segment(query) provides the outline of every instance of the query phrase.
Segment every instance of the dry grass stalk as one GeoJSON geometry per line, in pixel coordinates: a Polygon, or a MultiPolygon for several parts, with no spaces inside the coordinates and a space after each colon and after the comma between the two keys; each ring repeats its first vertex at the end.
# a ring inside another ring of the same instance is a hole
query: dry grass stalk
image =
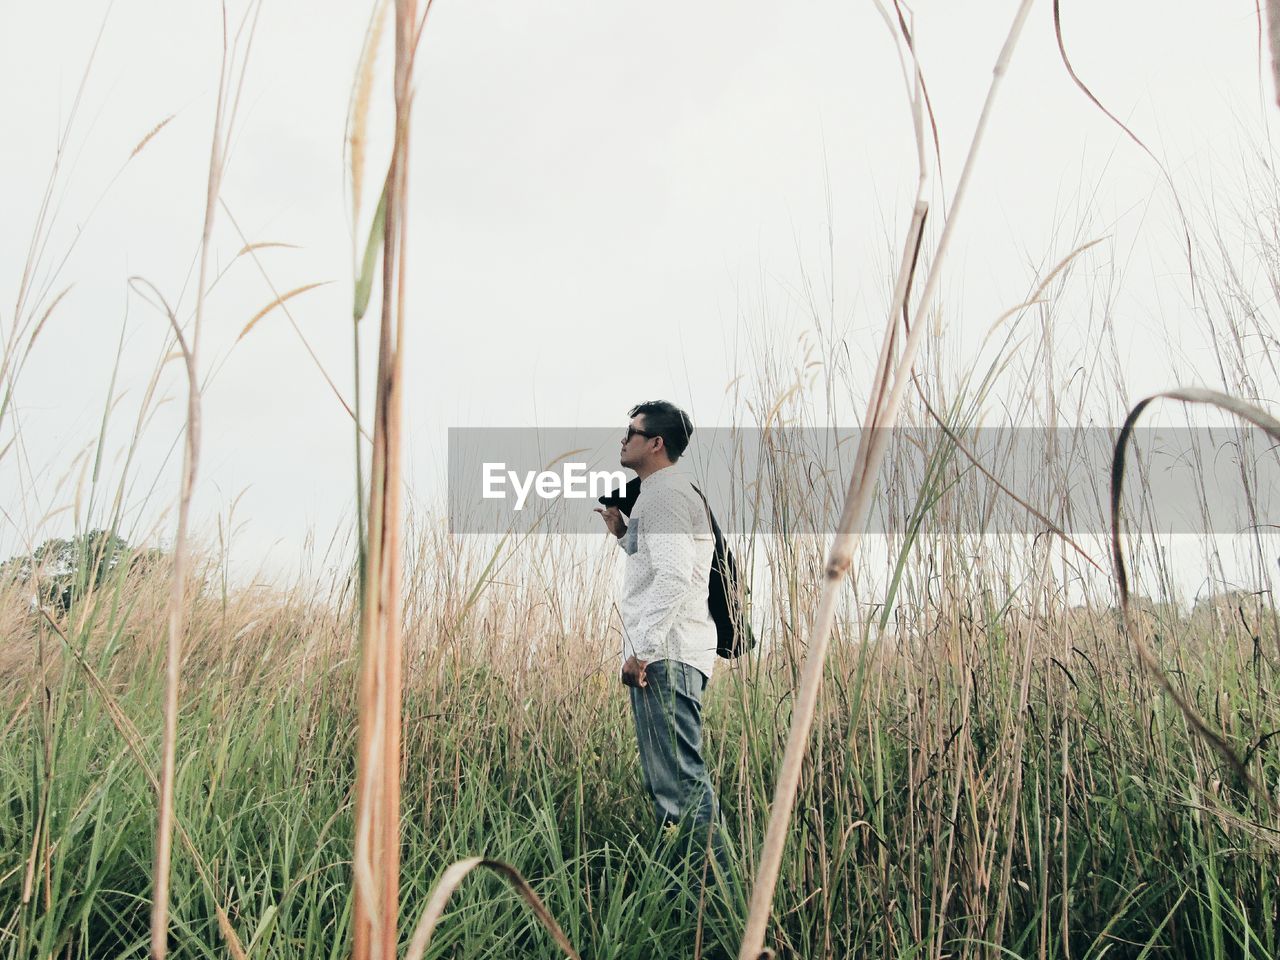
{"type": "MultiPolygon", "coordinates": [[[[807,742],[814,715],[836,603],[836,590],[852,561],[853,522],[865,514],[873,485],[862,482],[867,460],[867,439],[879,432],[873,428],[863,431],[854,470],[854,479],[845,502],[837,535],[827,562],[825,579],[795,700],[793,718],[771,808],[770,819],[752,894],[739,960],[756,960],[773,954],[764,948],[765,929],[773,898],[807,742]],[[857,508],[857,518],[850,512],[857,508]]],[[[897,316],[905,302],[928,209],[926,202],[918,201],[914,212],[889,317],[889,327],[895,327],[897,316]]],[[[888,383],[887,371],[896,337],[887,331],[867,416],[869,428],[879,427],[882,405],[888,383]]]]}
{"type": "MultiPolygon", "coordinates": [[[[248,254],[274,297],[267,310],[279,305],[310,358],[336,398],[348,415],[358,422],[358,417],[333,380],[290,311],[288,301],[292,296],[328,281],[310,285],[282,295],[279,291],[258,255],[259,250],[269,247],[294,248],[292,244],[272,242],[250,243],[225,201],[219,200],[224,212],[244,245],[236,257],[248,254]]],[[[250,326],[260,318],[260,314],[251,321],[250,326]]],[[[240,335],[240,339],[248,332],[247,328],[240,335]]]]}
{"type": "Polygon", "coordinates": [[[526,902],[566,956],[574,960],[581,960],[578,953],[542,901],[521,874],[513,867],[502,861],[478,857],[473,857],[456,862],[447,869],[436,886],[413,935],[404,960],[421,960],[437,925],[450,898],[468,874],[477,868],[484,867],[497,873],[509,882],[526,902]]]}
{"type": "Polygon", "coordinates": [[[29,354],[37,339],[54,310],[71,290],[74,284],[68,284],[53,300],[44,311],[28,339],[24,354],[29,354]]]}
{"type": "Polygon", "coordinates": [[[129,155],[129,159],[136,157],[148,144],[151,140],[163,130],[174,118],[177,114],[171,114],[154,126],[139,142],[133,149],[129,155]]]}
{"type": "Polygon", "coordinates": [[[386,215],[383,239],[383,284],[365,560],[362,576],[361,653],[354,873],[355,887],[353,954],[354,960],[395,960],[399,893],[401,690],[401,419],[407,223],[407,174],[412,67],[419,31],[415,0],[396,0],[395,90],[395,136],[386,186],[386,215]]]}
{"type": "Polygon", "coordinates": [[[368,116],[377,56],[380,45],[388,7],[386,0],[379,0],[366,33],[365,43],[360,60],[349,112],[348,143],[350,152],[350,184],[352,196],[352,226],[358,224],[361,205],[368,116]]]}
{"type": "Polygon", "coordinates": [[[278,248],[291,249],[299,249],[298,245],[284,242],[265,241],[246,243],[236,255],[236,258],[257,250],[278,248]]]}
{"type": "MultiPolygon", "coordinates": [[[[895,338],[887,332],[867,419],[868,429],[863,431],[839,526],[828,557],[822,591],[807,648],[785,752],[774,793],[769,822],[751,899],[739,960],[756,960],[773,955],[764,948],[765,933],[814,714],[835,612],[838,588],[850,567],[860,531],[865,522],[879,470],[907,383],[912,379],[912,371],[955,222],[955,216],[961,206],[996,95],[1031,6],[1031,0],[1022,0],[993,71],[993,76],[950,211],[909,332],[896,365],[891,390],[887,376],[895,338]]],[[[905,305],[927,207],[922,199],[917,200],[888,321],[892,328],[905,305]]]]}
{"type": "Polygon", "coordinates": [[[1267,0],[1268,30],[1272,62],[1272,73],[1277,105],[1280,105],[1280,0],[1267,0]]]}
{"type": "Polygon", "coordinates": [[[224,166],[224,159],[241,87],[260,4],[251,4],[240,27],[251,24],[234,99],[229,102],[229,54],[224,7],[223,47],[210,156],[191,339],[189,343],[173,310],[165,306],[174,335],[182,354],[188,382],[188,403],[181,484],[167,617],[166,673],[158,821],[153,868],[153,898],[151,914],[151,954],[154,960],[163,960],[167,955],[170,872],[174,815],[173,795],[176,766],[177,722],[185,609],[185,596],[189,562],[189,511],[199,465],[201,418],[201,400],[198,360],[199,339],[202,326],[212,232],[224,166]]]}
{"type": "MultiPolygon", "coordinates": [[[[1190,224],[1182,205],[1180,196],[1171,174],[1165,165],[1134,131],[1104,105],[1077,73],[1068,55],[1063,36],[1061,20],[1061,0],[1053,0],[1053,18],[1056,41],[1061,60],[1071,80],[1093,105],[1126,134],[1154,163],[1168,186],[1180,219],[1184,235],[1185,252],[1193,296],[1196,292],[1196,273],[1194,265],[1190,224]]],[[[1269,0],[1274,15],[1277,0],[1269,0]]]]}
{"type": "MultiPolygon", "coordinates": [[[[934,421],[954,447],[999,490],[1037,519],[1095,569],[1102,571],[1101,565],[1073,538],[1059,525],[1006,485],[973,454],[930,403],[924,389],[913,375],[913,386],[928,416],[934,421]]],[[[992,327],[993,332],[1006,320],[1026,308],[1040,302],[1043,294],[1053,280],[1064,271],[1077,256],[1101,242],[1103,238],[1098,238],[1078,246],[1052,268],[1027,300],[1003,312],[992,327]]]]}
{"type": "Polygon", "coordinates": [[[1006,485],[972,453],[964,442],[951,428],[929,402],[923,388],[913,379],[920,400],[927,413],[955,448],[985,477],[999,490],[1043,524],[1045,528],[1061,539],[1064,544],[1070,547],[1083,559],[1097,570],[1102,571],[1101,565],[1073,538],[1058,524],[1006,485]]]}
{"type": "Polygon", "coordinates": [[[277,296],[270,302],[256,313],[245,326],[237,337],[237,341],[243,339],[263,317],[292,298],[319,287],[327,285],[330,281],[318,281],[303,285],[285,293],[277,296]]]}
{"type": "Polygon", "coordinates": [[[188,567],[189,508],[197,474],[200,448],[201,398],[197,364],[199,334],[202,319],[209,247],[222,162],[220,140],[225,84],[220,83],[208,187],[196,296],[196,316],[192,338],[189,345],[172,310],[169,317],[182,354],[188,382],[188,406],[172,578],[168,612],[164,709],[165,717],[156,847],[153,869],[154,892],[151,916],[151,953],[155,960],[162,960],[167,954],[169,892],[173,810],[173,784],[175,775],[178,701],[180,683],[181,643],[185,612],[184,596],[188,567]]]}
{"type": "Polygon", "coordinates": [[[1145,639],[1145,631],[1135,624],[1120,533],[1120,507],[1123,488],[1127,444],[1138,419],[1152,402],[1159,399],[1173,399],[1183,403],[1208,405],[1228,411],[1262,430],[1275,441],[1280,442],[1280,422],[1258,408],[1221,392],[1200,388],[1180,388],[1145,397],[1131,409],[1117,437],[1112,463],[1110,496],[1112,560],[1126,629],[1143,665],[1175,703],[1196,733],[1216,750],[1254,793],[1261,796],[1275,812],[1280,810],[1273,795],[1253,777],[1222,734],[1211,728],[1191,703],[1171,681],[1145,639]]]}

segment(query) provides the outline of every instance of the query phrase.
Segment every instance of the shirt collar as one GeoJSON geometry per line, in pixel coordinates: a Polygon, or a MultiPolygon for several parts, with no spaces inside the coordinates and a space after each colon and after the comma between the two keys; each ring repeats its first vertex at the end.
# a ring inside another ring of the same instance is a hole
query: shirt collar
{"type": "Polygon", "coordinates": [[[653,485],[659,482],[667,482],[684,475],[678,462],[669,466],[661,468],[653,473],[643,481],[643,484],[653,485]]]}

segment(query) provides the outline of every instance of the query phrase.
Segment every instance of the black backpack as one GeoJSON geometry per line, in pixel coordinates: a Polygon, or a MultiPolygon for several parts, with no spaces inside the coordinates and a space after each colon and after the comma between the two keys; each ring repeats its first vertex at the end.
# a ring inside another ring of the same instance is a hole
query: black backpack
{"type": "Polygon", "coordinates": [[[708,595],[709,610],[717,629],[717,654],[723,659],[736,659],[755,647],[756,642],[749,620],[749,614],[745,608],[749,601],[749,589],[739,581],[739,574],[735,559],[701,489],[694,487],[706,508],[715,541],[708,595]]]}
{"type": "MultiPolygon", "coordinates": [[[[755,647],[756,642],[748,617],[749,590],[740,580],[736,561],[701,490],[695,484],[694,489],[703,501],[714,538],[713,559],[708,587],[708,608],[717,630],[717,654],[723,659],[736,659],[755,647]]],[[[615,506],[629,516],[640,491],[640,478],[634,478],[626,484],[625,490],[597,498],[606,507],[615,506]]]]}

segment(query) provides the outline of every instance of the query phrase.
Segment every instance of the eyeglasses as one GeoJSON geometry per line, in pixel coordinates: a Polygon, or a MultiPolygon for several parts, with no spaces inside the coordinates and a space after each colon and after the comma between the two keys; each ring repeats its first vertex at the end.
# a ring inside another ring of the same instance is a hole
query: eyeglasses
{"type": "Polygon", "coordinates": [[[648,438],[653,438],[658,436],[658,434],[651,433],[629,426],[622,442],[625,446],[635,434],[648,438]]]}

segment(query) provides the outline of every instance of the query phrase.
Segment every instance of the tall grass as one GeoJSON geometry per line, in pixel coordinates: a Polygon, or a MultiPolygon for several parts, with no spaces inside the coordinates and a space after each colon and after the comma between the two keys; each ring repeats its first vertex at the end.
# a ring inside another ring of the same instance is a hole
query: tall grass
{"type": "MultiPolygon", "coordinates": [[[[782,857],[771,941],[782,956],[903,955],[1101,957],[1156,951],[1194,957],[1275,956],[1276,827],[1134,661],[1118,620],[1106,611],[1044,610],[995,558],[969,565],[943,541],[930,543],[946,581],[908,583],[883,641],[867,644],[868,621],[839,615],[798,796],[795,835],[782,857]]],[[[698,909],[671,892],[693,884],[652,847],[626,712],[611,670],[616,628],[588,590],[613,564],[605,553],[552,587],[532,565],[513,564],[447,642],[441,604],[411,594],[406,649],[401,903],[415,917],[449,863],[481,854],[517,866],[583,957],[692,956],[698,909]],[[536,659],[511,637],[540,646],[536,659]]],[[[206,864],[208,883],[194,857],[174,858],[171,918],[174,956],[219,956],[218,908],[226,909],[250,956],[343,957],[353,932],[351,877],[358,671],[349,640],[357,611],[300,589],[291,595],[192,593],[174,810],[206,864]]],[[[75,657],[50,655],[44,699],[15,710],[0,755],[0,925],[3,956],[141,956],[147,951],[152,795],[144,769],[112,716],[117,709],[137,731],[138,753],[154,767],[162,720],[153,706],[164,684],[151,641],[164,621],[164,570],[100,595],[84,632],[67,636],[102,681],[97,686],[75,657]],[[45,838],[25,899],[22,892],[36,832],[45,838]],[[41,788],[48,790],[47,821],[35,817],[41,788]]],[[[721,674],[707,701],[711,759],[743,875],[762,837],[804,647],[786,627],[812,608],[798,580],[799,610],[783,596],[762,613],[773,650],[757,663],[721,674]]],[[[1276,782],[1274,666],[1255,650],[1273,642],[1256,605],[1214,616],[1139,615],[1178,649],[1178,678],[1267,782],[1276,782]]],[[[457,890],[424,956],[555,956],[552,939],[507,886],[477,879],[457,890]]],[[[746,891],[703,917],[707,955],[732,955],[738,947],[746,891]]],[[[413,532],[421,591],[452,548],[437,528],[413,532]]],[[[16,635],[58,642],[34,617],[16,635]]],[[[31,666],[5,692],[20,706],[31,666]]]]}

